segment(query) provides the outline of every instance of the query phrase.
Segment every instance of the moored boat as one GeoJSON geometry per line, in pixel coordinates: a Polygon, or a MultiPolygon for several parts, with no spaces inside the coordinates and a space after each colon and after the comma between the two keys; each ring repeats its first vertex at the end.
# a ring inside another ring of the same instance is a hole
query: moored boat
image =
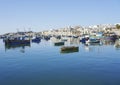
{"type": "Polygon", "coordinates": [[[89,39],[89,43],[100,43],[100,39],[89,39]]]}
{"type": "Polygon", "coordinates": [[[16,45],[10,44],[5,44],[5,49],[7,49],[18,48],[22,47],[23,48],[32,46],[28,43],[25,44],[14,44],[16,45]]]}
{"type": "Polygon", "coordinates": [[[55,46],[59,46],[64,45],[64,42],[55,42],[54,44],[55,46]]]}
{"type": "Polygon", "coordinates": [[[43,39],[47,41],[50,40],[51,36],[43,36],[43,39]]]}
{"type": "Polygon", "coordinates": [[[5,44],[16,45],[26,44],[30,44],[30,39],[29,38],[21,37],[23,38],[17,37],[19,38],[11,38],[5,39],[4,43],[5,41],[5,44]]]}
{"type": "Polygon", "coordinates": [[[65,46],[61,48],[61,53],[65,53],[78,52],[79,51],[79,47],[71,46],[65,46]]]}
{"type": "Polygon", "coordinates": [[[79,36],[74,35],[73,38],[78,38],[79,36]]]}
{"type": "Polygon", "coordinates": [[[41,38],[39,37],[34,37],[36,38],[32,39],[32,42],[36,43],[40,43],[41,42],[41,38]]]}
{"type": "Polygon", "coordinates": [[[87,38],[81,38],[80,41],[81,43],[85,44],[87,40],[88,42],[89,38],[90,37],[85,37],[87,38]]]}

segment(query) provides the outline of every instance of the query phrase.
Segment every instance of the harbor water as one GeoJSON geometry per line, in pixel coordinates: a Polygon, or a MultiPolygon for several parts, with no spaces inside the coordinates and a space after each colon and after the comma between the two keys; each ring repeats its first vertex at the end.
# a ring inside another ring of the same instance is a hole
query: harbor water
{"type": "Polygon", "coordinates": [[[75,40],[71,42],[66,43],[65,45],[71,45],[80,47],[78,52],[68,53],[61,53],[59,49],[63,46],[54,46],[53,42],[50,40],[46,41],[42,39],[40,43],[31,43],[31,45],[27,46],[10,47],[6,47],[2,40],[0,40],[0,85],[120,85],[120,48],[116,48],[115,49],[114,44],[108,43],[110,44],[107,43],[103,45],[94,45],[86,46],[78,41],[76,42],[75,40]]]}

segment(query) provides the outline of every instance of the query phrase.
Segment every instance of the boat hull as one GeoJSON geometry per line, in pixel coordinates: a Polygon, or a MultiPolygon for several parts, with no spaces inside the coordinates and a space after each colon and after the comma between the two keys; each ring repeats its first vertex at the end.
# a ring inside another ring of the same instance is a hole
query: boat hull
{"type": "Polygon", "coordinates": [[[79,51],[79,47],[69,46],[71,47],[62,47],[61,49],[61,53],[67,53],[78,52],[79,51]]]}
{"type": "Polygon", "coordinates": [[[55,46],[59,46],[64,45],[64,42],[58,42],[54,43],[55,46]]]}
{"type": "Polygon", "coordinates": [[[14,45],[19,45],[30,44],[30,40],[5,40],[5,44],[14,45]]]}

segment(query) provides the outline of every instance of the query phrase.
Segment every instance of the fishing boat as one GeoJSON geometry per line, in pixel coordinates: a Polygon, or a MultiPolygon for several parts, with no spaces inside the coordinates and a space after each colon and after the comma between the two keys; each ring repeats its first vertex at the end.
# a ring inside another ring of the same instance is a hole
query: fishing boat
{"type": "Polygon", "coordinates": [[[61,36],[56,36],[55,35],[56,39],[61,39],[61,36]]]}
{"type": "Polygon", "coordinates": [[[21,37],[17,38],[9,38],[4,41],[6,43],[4,44],[15,45],[19,45],[26,44],[30,44],[30,39],[24,37],[20,38],[21,37]]]}
{"type": "Polygon", "coordinates": [[[43,36],[43,39],[47,41],[50,40],[51,36],[43,36]]]}
{"type": "Polygon", "coordinates": [[[16,45],[9,44],[5,44],[5,49],[11,49],[18,48],[23,47],[21,48],[30,47],[30,44],[28,43],[24,44],[14,44],[16,45]]]}
{"type": "Polygon", "coordinates": [[[81,43],[85,44],[87,40],[88,42],[89,38],[90,37],[83,37],[85,38],[81,38],[80,41],[81,43]]]}
{"type": "Polygon", "coordinates": [[[39,37],[34,37],[36,38],[32,39],[32,42],[36,43],[40,43],[41,42],[41,38],[39,37]]]}
{"type": "Polygon", "coordinates": [[[61,53],[65,53],[78,52],[79,51],[79,47],[71,46],[65,46],[61,48],[61,53]]]}
{"type": "Polygon", "coordinates": [[[114,33],[110,33],[108,34],[104,34],[104,40],[106,41],[115,42],[118,38],[118,36],[114,33]]]}

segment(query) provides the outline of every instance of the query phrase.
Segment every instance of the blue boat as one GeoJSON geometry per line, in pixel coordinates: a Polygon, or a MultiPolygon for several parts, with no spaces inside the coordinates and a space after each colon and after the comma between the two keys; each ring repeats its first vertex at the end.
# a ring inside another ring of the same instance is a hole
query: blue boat
{"type": "Polygon", "coordinates": [[[14,45],[19,45],[26,44],[30,44],[30,40],[5,40],[5,44],[14,45]]]}
{"type": "Polygon", "coordinates": [[[83,38],[79,41],[84,44],[86,43],[87,40],[88,42],[89,38],[83,38]]]}
{"type": "Polygon", "coordinates": [[[32,42],[36,43],[40,43],[41,42],[41,38],[39,37],[34,37],[36,38],[32,39],[32,42]]]}
{"type": "Polygon", "coordinates": [[[22,47],[23,48],[32,46],[28,43],[24,43],[26,44],[13,44],[15,45],[11,44],[5,44],[5,49],[9,49],[18,48],[22,47]]]}
{"type": "Polygon", "coordinates": [[[8,38],[4,40],[5,44],[14,45],[19,45],[30,44],[30,39],[29,38],[21,37],[18,37],[14,38],[8,38]]]}

